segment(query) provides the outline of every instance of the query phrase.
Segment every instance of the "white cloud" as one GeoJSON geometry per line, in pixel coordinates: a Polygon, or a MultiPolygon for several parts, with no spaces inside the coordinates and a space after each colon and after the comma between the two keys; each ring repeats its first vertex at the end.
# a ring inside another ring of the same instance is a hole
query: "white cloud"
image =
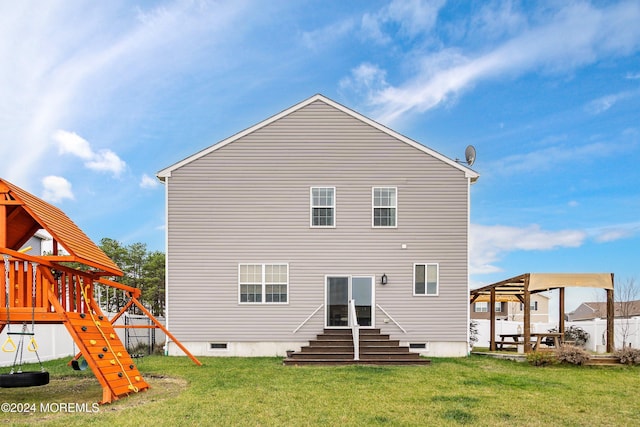
{"type": "Polygon", "coordinates": [[[608,110],[612,107],[617,103],[621,101],[632,97],[638,95],[640,91],[625,91],[614,94],[612,94],[601,97],[592,101],[585,106],[585,110],[589,113],[594,114],[599,114],[608,110]]]}
{"type": "Polygon", "coordinates": [[[525,15],[515,6],[512,1],[491,1],[483,5],[480,11],[476,16],[472,16],[470,26],[468,33],[473,34],[476,39],[484,38],[492,40],[496,40],[508,35],[516,34],[528,26],[527,19],[525,15]]]}
{"type": "Polygon", "coordinates": [[[65,199],[74,199],[71,183],[62,177],[56,176],[47,176],[42,179],[42,184],[44,188],[42,197],[43,199],[54,203],[63,201],[65,199]]]}
{"type": "Polygon", "coordinates": [[[540,251],[553,250],[561,248],[576,248],[582,246],[587,240],[599,243],[605,243],[640,235],[640,223],[634,221],[633,223],[619,224],[585,230],[571,229],[553,231],[545,230],[535,224],[524,227],[518,227],[498,225],[491,226],[476,224],[471,224],[470,231],[470,274],[489,274],[503,271],[497,264],[509,253],[517,251],[540,251]]]}
{"type": "Polygon", "coordinates": [[[312,50],[318,50],[329,46],[334,43],[349,32],[354,26],[353,20],[348,19],[346,20],[334,23],[326,27],[315,30],[302,33],[302,42],[305,47],[312,50]]]}
{"type": "Polygon", "coordinates": [[[627,79],[633,80],[640,79],[640,72],[636,73],[627,73],[625,77],[627,79]]]}
{"type": "MultiPolygon", "coordinates": [[[[245,27],[236,24],[241,16],[246,21],[250,5],[245,1],[234,1],[227,4],[180,0],[134,6],[125,1],[111,1],[70,7],[60,2],[25,1],[4,3],[0,15],[0,63],[12,65],[0,67],[0,141],[19,141],[23,150],[30,155],[19,156],[4,169],[3,176],[27,187],[39,178],[33,171],[42,170],[49,160],[46,143],[56,129],[87,118],[87,112],[98,112],[108,117],[110,108],[122,108],[121,104],[114,102],[121,94],[138,93],[157,93],[159,69],[163,83],[200,63],[204,55],[220,55],[218,63],[227,60],[223,52],[207,50],[210,45],[241,33],[245,27]]],[[[116,171],[121,166],[110,153],[91,161],[95,167],[116,171]]],[[[148,100],[137,98],[135,105],[145,106],[148,100]]]]}
{"type": "Polygon", "coordinates": [[[497,225],[491,226],[472,224],[470,231],[470,274],[487,274],[501,271],[501,267],[494,265],[509,252],[518,251],[531,251],[550,250],[565,247],[578,247],[582,245],[587,237],[587,233],[580,230],[570,230],[550,231],[544,230],[536,224],[525,227],[517,227],[497,225]]]}
{"type": "Polygon", "coordinates": [[[156,179],[151,177],[144,173],[139,184],[141,188],[155,188],[159,185],[159,181],[156,179]]]}
{"type": "MultiPolygon", "coordinates": [[[[571,3],[544,18],[538,26],[523,26],[524,30],[496,47],[485,46],[477,53],[464,53],[454,49],[450,49],[424,56],[422,64],[414,76],[401,85],[384,88],[371,96],[368,102],[377,109],[375,116],[384,123],[390,123],[408,111],[425,111],[453,98],[482,80],[517,75],[539,70],[555,73],[572,70],[578,67],[595,62],[600,56],[626,55],[640,49],[640,4],[636,2],[625,2],[599,9],[584,3],[571,3]]],[[[408,56],[419,54],[411,51],[408,56]]]]}
{"type": "Polygon", "coordinates": [[[379,44],[383,45],[388,44],[392,39],[392,35],[387,34],[390,32],[396,32],[400,35],[410,38],[413,38],[419,35],[429,33],[436,23],[439,11],[446,1],[442,0],[431,1],[417,0],[394,0],[389,5],[384,7],[377,12],[372,14],[364,14],[361,21],[361,29],[364,36],[379,44]]]}
{"type": "Polygon", "coordinates": [[[57,130],[53,136],[54,140],[58,143],[58,152],[61,154],[69,153],[86,160],[90,160],[94,155],[89,143],[86,140],[75,133],[62,130],[57,130]]]}
{"type": "Polygon", "coordinates": [[[605,243],[614,241],[633,237],[640,234],[640,223],[636,222],[637,223],[616,224],[589,230],[590,234],[597,243],[605,243]]]}
{"type": "Polygon", "coordinates": [[[538,174],[547,171],[556,166],[569,164],[577,162],[586,162],[595,161],[613,155],[617,153],[621,153],[628,149],[628,143],[617,143],[595,142],[593,143],[575,146],[561,145],[547,147],[539,150],[526,153],[509,156],[490,163],[488,169],[492,170],[497,175],[512,175],[522,173],[534,173],[538,174]]]}
{"type": "Polygon", "coordinates": [[[364,63],[351,70],[351,76],[341,79],[339,86],[341,90],[348,90],[361,96],[368,97],[386,87],[388,87],[388,83],[386,81],[386,72],[375,65],[367,63],[364,63]]]}
{"type": "Polygon", "coordinates": [[[109,172],[118,177],[126,168],[126,163],[118,157],[115,153],[108,149],[103,149],[95,153],[87,140],[75,133],[62,130],[57,130],[53,136],[58,145],[59,154],[71,154],[85,160],[84,166],[89,169],[101,172],[109,172]]]}
{"type": "Polygon", "coordinates": [[[93,158],[85,163],[85,166],[90,169],[98,171],[111,172],[114,176],[118,176],[126,169],[126,163],[118,157],[115,153],[108,149],[104,149],[94,154],[93,158]]]}

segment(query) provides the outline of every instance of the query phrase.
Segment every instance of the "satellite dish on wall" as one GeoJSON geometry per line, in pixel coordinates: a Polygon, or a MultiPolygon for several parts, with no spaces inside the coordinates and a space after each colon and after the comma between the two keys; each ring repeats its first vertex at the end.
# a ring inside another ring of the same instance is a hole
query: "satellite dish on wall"
{"type": "Polygon", "coordinates": [[[472,166],[474,164],[476,157],[476,150],[474,146],[470,145],[466,147],[465,152],[465,158],[468,165],[468,166],[472,166]]]}
{"type": "MultiPolygon", "coordinates": [[[[472,166],[474,164],[476,157],[476,150],[474,146],[472,145],[468,145],[465,150],[465,162],[466,162],[468,166],[472,166]]],[[[463,162],[458,159],[454,160],[458,163],[462,163],[463,162]]]]}

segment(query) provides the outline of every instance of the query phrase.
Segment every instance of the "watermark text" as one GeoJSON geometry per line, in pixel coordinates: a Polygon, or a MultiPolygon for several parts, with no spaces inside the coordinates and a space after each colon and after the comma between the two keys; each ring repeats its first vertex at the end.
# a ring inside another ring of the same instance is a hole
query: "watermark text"
{"type": "Polygon", "coordinates": [[[36,403],[31,402],[4,402],[0,404],[0,412],[5,413],[96,413],[101,409],[98,403],[57,402],[36,403]]]}

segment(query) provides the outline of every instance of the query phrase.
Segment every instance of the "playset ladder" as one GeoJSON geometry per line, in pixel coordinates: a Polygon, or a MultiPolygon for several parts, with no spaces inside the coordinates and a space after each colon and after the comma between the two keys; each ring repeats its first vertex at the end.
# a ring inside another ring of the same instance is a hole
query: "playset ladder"
{"type": "Polygon", "coordinates": [[[103,388],[103,397],[101,403],[108,403],[135,392],[146,390],[150,387],[144,380],[108,319],[103,314],[94,314],[94,318],[90,314],[70,312],[65,312],[68,321],[64,323],[85,359],[103,388]]]}

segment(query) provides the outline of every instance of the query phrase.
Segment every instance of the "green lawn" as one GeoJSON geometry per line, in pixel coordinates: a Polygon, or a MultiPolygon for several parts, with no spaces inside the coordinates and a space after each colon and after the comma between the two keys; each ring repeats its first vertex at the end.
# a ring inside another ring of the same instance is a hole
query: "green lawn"
{"type": "Polygon", "coordinates": [[[429,367],[284,367],[279,358],[200,358],[204,365],[200,368],[186,358],[154,356],[142,358],[138,366],[152,386],[150,390],[95,409],[90,405],[101,398],[101,389],[89,371],[74,372],[61,360],[45,363],[53,378],[48,386],[19,389],[0,389],[0,402],[33,405],[26,414],[0,412],[0,423],[27,425],[39,424],[72,426],[97,425],[113,426],[252,425],[303,426],[308,425],[385,425],[428,426],[439,425],[536,426],[633,426],[640,425],[640,406],[638,399],[639,367],[582,367],[568,366],[532,367],[525,363],[497,360],[476,356],[460,359],[433,359],[429,367]],[[66,403],[77,404],[77,408],[89,411],[75,414],[63,409],[66,403]],[[49,411],[41,411],[41,406],[47,404],[49,411]]]}

